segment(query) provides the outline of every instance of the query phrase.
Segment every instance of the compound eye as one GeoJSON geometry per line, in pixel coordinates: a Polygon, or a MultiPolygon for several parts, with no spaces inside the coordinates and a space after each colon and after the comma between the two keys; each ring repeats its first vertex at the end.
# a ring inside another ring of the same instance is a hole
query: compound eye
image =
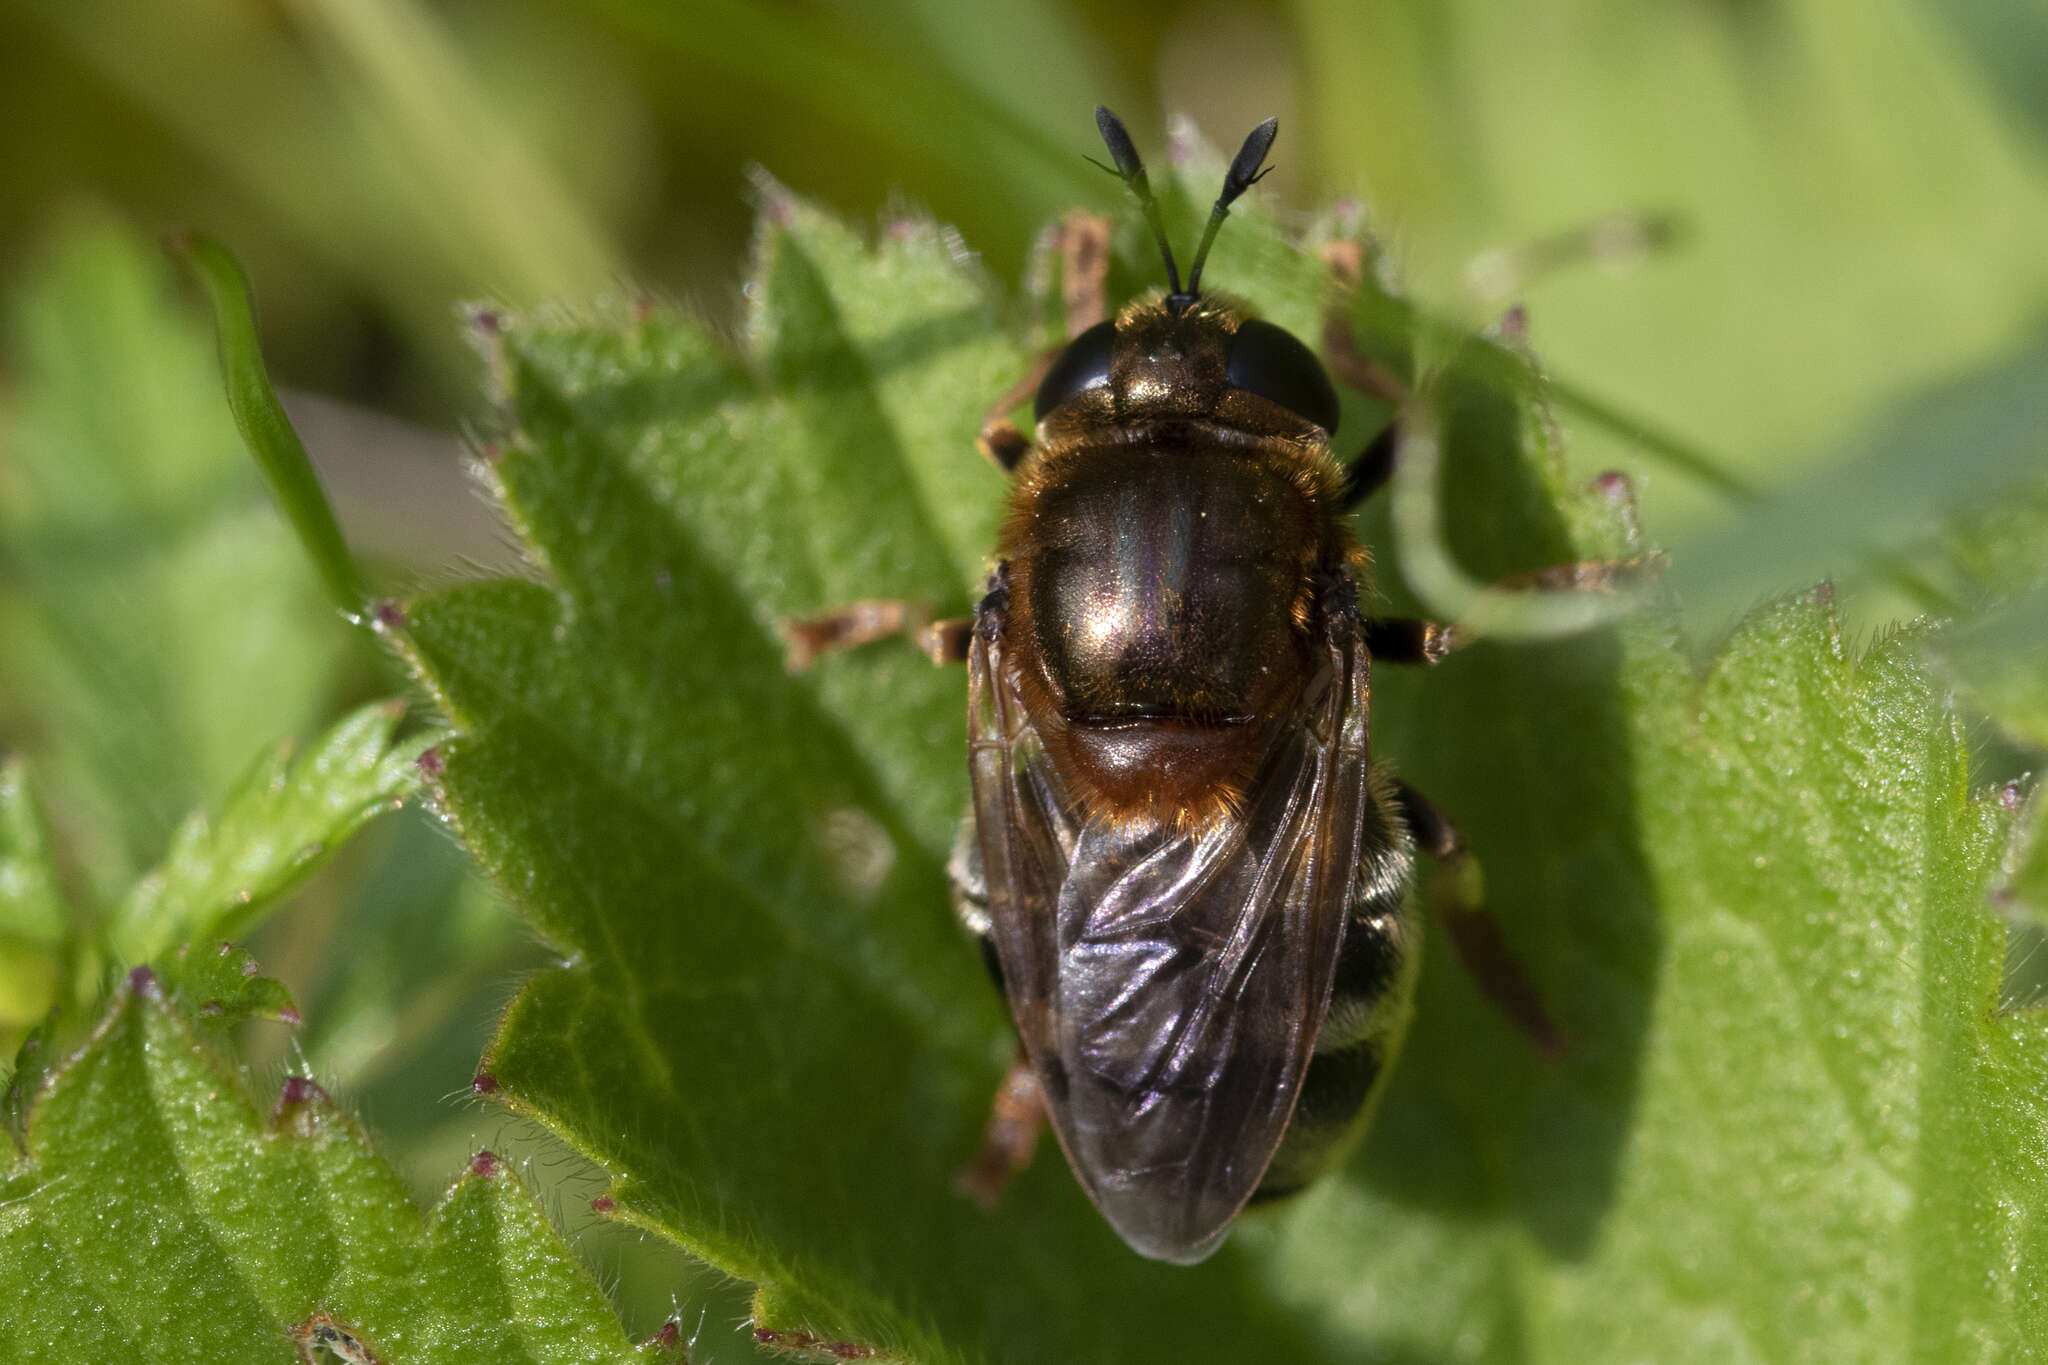
{"type": "Polygon", "coordinates": [[[1251,318],[1239,324],[1227,362],[1226,380],[1232,386],[1272,401],[1334,434],[1340,414],[1336,391],[1315,354],[1291,333],[1271,323],[1251,318]]]}
{"type": "Polygon", "coordinates": [[[1037,391],[1034,403],[1035,418],[1042,421],[1048,414],[1088,389],[1109,383],[1115,328],[1114,319],[1106,319],[1082,332],[1061,352],[1045,375],[1037,391]]]}

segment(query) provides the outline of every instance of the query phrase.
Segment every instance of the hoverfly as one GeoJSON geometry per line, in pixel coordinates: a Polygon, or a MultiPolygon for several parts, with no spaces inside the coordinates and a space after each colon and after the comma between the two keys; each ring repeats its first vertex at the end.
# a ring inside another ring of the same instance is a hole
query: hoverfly
{"type": "MultiPolygon", "coordinates": [[[[1417,845],[1444,862],[1463,862],[1463,840],[1424,797],[1371,760],[1368,726],[1371,660],[1433,664],[1456,640],[1428,621],[1365,617],[1358,606],[1365,558],[1346,516],[1392,472],[1392,428],[1346,464],[1332,454],[1339,398],[1323,363],[1299,338],[1200,286],[1203,264],[1231,205],[1259,179],[1278,121],[1259,124],[1235,156],[1183,283],[1142,163],[1122,122],[1098,106],[1097,126],[1161,247],[1169,286],[1079,329],[1035,379],[1036,440],[992,416],[981,446],[1013,479],[986,592],[972,618],[931,625],[923,638],[936,660],[968,663],[971,809],[950,863],[956,907],[1011,1006],[1022,1057],[998,1096],[985,1150],[963,1181],[988,1197],[1028,1155],[1047,1117],[1081,1184],[1119,1234],[1143,1256],[1188,1264],[1210,1255],[1244,1207],[1295,1191],[1337,1160],[1368,1117],[1406,1033],[1418,961],[1408,897],[1417,845]]],[[[1541,1045],[1558,1036],[1475,904],[1449,908],[1453,938],[1485,987],[1541,1045]]],[[[787,625],[794,663],[905,628],[904,603],[867,602],[787,625]]],[[[1107,241],[1083,226],[1067,243],[1069,296],[1099,295],[1107,241]]]]}

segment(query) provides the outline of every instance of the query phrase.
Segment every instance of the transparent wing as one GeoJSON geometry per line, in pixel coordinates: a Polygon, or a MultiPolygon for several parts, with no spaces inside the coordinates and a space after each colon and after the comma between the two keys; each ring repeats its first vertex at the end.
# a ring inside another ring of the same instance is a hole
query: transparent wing
{"type": "Polygon", "coordinates": [[[1285,1132],[1329,1001],[1367,797],[1367,662],[1348,612],[1331,631],[1318,673],[1293,717],[1280,727],[1238,819],[1197,831],[1132,831],[1085,817],[1062,790],[1017,696],[993,619],[980,621],[970,659],[970,765],[994,943],[1023,1044],[1046,1089],[1054,1129],[1078,1176],[1112,1225],[1139,1252],[1158,1259],[1192,1264],[1212,1252],[1260,1181],[1285,1132]]]}

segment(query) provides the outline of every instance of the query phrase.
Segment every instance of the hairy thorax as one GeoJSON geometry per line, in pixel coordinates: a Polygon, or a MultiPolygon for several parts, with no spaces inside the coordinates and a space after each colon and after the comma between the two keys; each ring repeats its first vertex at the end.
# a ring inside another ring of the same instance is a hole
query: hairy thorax
{"type": "Polygon", "coordinates": [[[1047,446],[1019,481],[1001,551],[1010,565],[1009,656],[1033,661],[1018,681],[1049,755],[1086,807],[1125,820],[1203,821],[1234,810],[1270,741],[1274,723],[1287,715],[1308,680],[1319,566],[1342,562],[1346,543],[1326,504],[1323,471],[1297,447],[1220,436],[1205,423],[1170,422],[1123,430],[1113,442],[1047,446]]]}

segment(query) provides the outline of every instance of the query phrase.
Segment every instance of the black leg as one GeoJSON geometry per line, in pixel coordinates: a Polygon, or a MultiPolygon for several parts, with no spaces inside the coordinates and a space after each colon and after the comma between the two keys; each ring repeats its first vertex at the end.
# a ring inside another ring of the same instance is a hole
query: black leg
{"type": "Polygon", "coordinates": [[[1393,473],[1395,452],[1398,442],[1398,423],[1390,423],[1346,467],[1345,483],[1342,506],[1346,509],[1355,508],[1387,483],[1393,473]]]}
{"type": "Polygon", "coordinates": [[[1565,1052],[1568,1040],[1547,1011],[1532,981],[1509,949],[1495,919],[1485,907],[1483,880],[1459,830],[1425,797],[1406,782],[1396,782],[1396,802],[1419,847],[1444,866],[1444,874],[1432,881],[1427,899],[1449,935],[1461,961],[1485,995],[1547,1057],[1555,1060],[1565,1052]]]}
{"type": "Polygon", "coordinates": [[[1360,622],[1367,651],[1375,662],[1434,665],[1464,642],[1455,628],[1418,618],[1368,617],[1360,622]]]}

